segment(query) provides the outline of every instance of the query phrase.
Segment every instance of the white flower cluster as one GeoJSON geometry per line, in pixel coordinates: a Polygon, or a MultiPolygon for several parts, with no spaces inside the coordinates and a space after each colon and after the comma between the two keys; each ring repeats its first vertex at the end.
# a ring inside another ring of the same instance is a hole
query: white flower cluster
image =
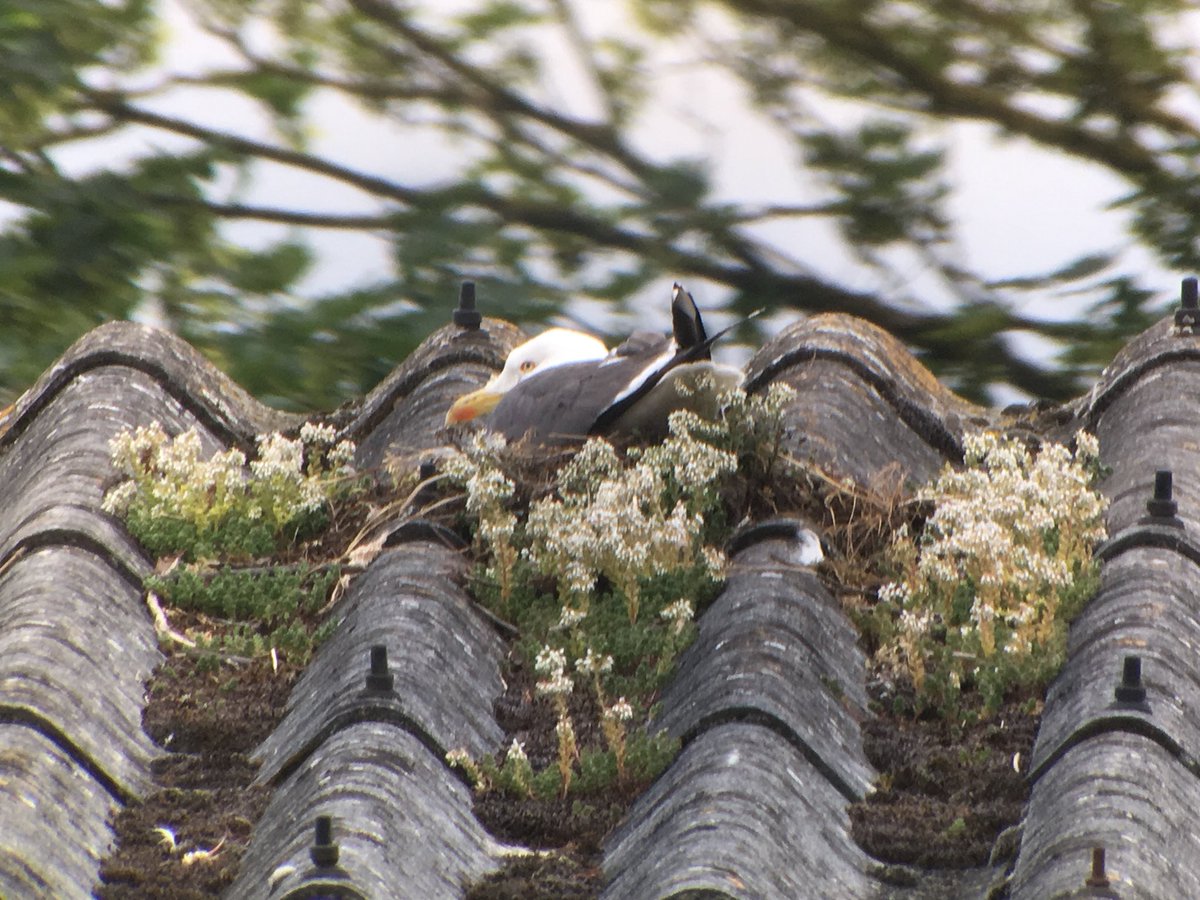
{"type": "Polygon", "coordinates": [[[597,576],[603,574],[623,589],[632,589],[641,576],[671,572],[694,562],[695,546],[704,522],[702,515],[689,513],[683,500],[667,510],[661,505],[665,484],[660,474],[648,465],[638,465],[617,477],[601,479],[591,494],[560,493],[559,497],[547,497],[531,505],[527,522],[527,534],[531,541],[528,557],[540,571],[558,576],[563,595],[581,595],[590,592],[597,576]]]}
{"type": "Polygon", "coordinates": [[[151,517],[186,517],[194,510],[207,510],[217,515],[236,497],[245,492],[245,455],[236,448],[216,453],[208,460],[203,459],[199,433],[193,427],[172,440],[157,421],[147,426],[120,432],[109,441],[110,454],[115,467],[128,479],[111,490],[102,505],[106,512],[123,515],[136,500],[151,517]]]}
{"type": "Polygon", "coordinates": [[[575,666],[577,671],[582,675],[593,675],[606,674],[612,671],[614,661],[612,656],[607,654],[602,656],[595,654],[592,648],[588,647],[584,656],[576,660],[575,666]]]}
{"type": "MultiPolygon", "coordinates": [[[[299,438],[301,444],[315,453],[318,460],[323,455],[325,468],[332,470],[335,475],[343,476],[353,473],[353,461],[357,448],[354,442],[347,440],[337,441],[337,429],[329,424],[320,424],[305,422],[301,427],[299,438]]],[[[315,468],[310,458],[309,468],[315,468]]]]}
{"type": "Polygon", "coordinates": [[[1003,440],[992,432],[969,436],[964,443],[968,467],[962,471],[948,470],[920,496],[935,503],[936,509],[926,528],[931,541],[922,547],[918,571],[928,581],[954,584],[968,578],[983,586],[1004,587],[1005,592],[1022,600],[1026,594],[1070,585],[1074,575],[1072,568],[1081,550],[1103,539],[1105,499],[1091,488],[1089,449],[1094,447],[1094,437],[1083,437],[1075,454],[1060,444],[1046,444],[1034,459],[1019,442],[1003,440]]]}
{"type": "Polygon", "coordinates": [[[510,760],[520,765],[527,766],[530,764],[526,753],[523,744],[514,738],[506,753],[506,761],[510,760]]]}
{"type": "Polygon", "coordinates": [[[564,605],[560,612],[560,617],[556,626],[557,630],[570,630],[579,626],[586,618],[587,614],[586,610],[572,608],[568,605],[564,605]]]}
{"type": "Polygon", "coordinates": [[[721,477],[737,472],[738,460],[735,453],[721,449],[696,437],[711,429],[711,424],[690,411],[680,410],[671,414],[669,420],[670,436],[661,443],[644,449],[639,458],[656,471],[670,473],[676,484],[686,491],[702,490],[709,487],[721,477]]]}
{"type": "Polygon", "coordinates": [[[557,494],[531,504],[525,532],[531,542],[526,555],[538,570],[558,577],[562,598],[574,608],[580,605],[570,599],[590,593],[599,574],[609,578],[636,605],[637,582],[640,577],[677,571],[700,561],[716,575],[725,568],[723,554],[699,543],[705,517],[699,512],[690,512],[685,498],[667,506],[664,500],[672,486],[687,497],[707,488],[718,475],[736,470],[736,457],[695,440],[685,433],[641,453],[631,467],[623,469],[614,449],[604,439],[591,439],[563,470],[557,494]]]}
{"type": "Polygon", "coordinates": [[[304,470],[304,446],[299,440],[290,440],[277,433],[271,433],[257,438],[257,459],[250,463],[250,470],[255,480],[274,489],[264,496],[276,506],[273,517],[278,521],[287,521],[293,517],[319,508],[325,502],[325,491],[323,483],[318,479],[310,477],[304,470]]]}
{"type": "Polygon", "coordinates": [[[441,470],[450,482],[464,488],[467,496],[466,508],[478,521],[477,538],[493,555],[492,564],[487,567],[487,574],[505,586],[503,594],[506,601],[516,554],[514,543],[518,528],[518,517],[507,508],[515,492],[515,485],[498,466],[497,455],[506,445],[504,439],[484,430],[475,433],[463,452],[454,452],[443,462],[441,470]]]}
{"type": "Polygon", "coordinates": [[[751,395],[739,388],[724,392],[718,398],[718,414],[715,420],[707,420],[685,410],[676,422],[676,413],[671,416],[672,433],[682,436],[683,432],[736,454],[747,452],[752,456],[762,453],[771,454],[778,450],[778,443],[785,431],[784,416],[787,410],[795,401],[796,391],[783,382],[774,382],[764,392],[751,395]]]}
{"type": "Polygon", "coordinates": [[[621,722],[630,721],[633,717],[633,710],[631,705],[626,700],[623,696],[605,709],[604,715],[607,718],[621,722]]]}
{"type": "MultiPolygon", "coordinates": [[[[108,443],[114,466],[128,479],[109,491],[102,506],[109,513],[125,515],[135,502],[150,518],[165,517],[217,524],[231,514],[243,514],[252,520],[266,517],[281,525],[324,505],[329,495],[328,475],[318,466],[304,467],[304,440],[290,440],[275,432],[257,438],[257,458],[248,465],[244,454],[236,448],[217,452],[205,460],[198,431],[194,427],[171,439],[157,421],[147,426],[117,433],[108,443]]],[[[355,451],[354,444],[344,440],[328,451],[328,460],[342,472],[348,471],[355,451]]],[[[314,440],[325,439],[326,431],[320,426],[305,426],[314,440]]],[[[332,443],[332,433],[324,442],[332,443]]]]}
{"type": "Polygon", "coordinates": [[[985,433],[968,436],[964,442],[966,468],[955,470],[947,467],[933,484],[918,495],[935,506],[919,540],[904,532],[896,535],[896,558],[905,560],[906,578],[880,587],[878,598],[899,613],[894,641],[881,649],[881,658],[906,666],[920,690],[928,661],[939,654],[949,668],[940,673],[950,685],[983,666],[998,651],[1016,658],[1043,650],[1054,654],[1065,624],[1060,606],[1066,597],[1077,597],[1076,580],[1092,571],[1091,548],[1105,537],[1105,498],[1091,487],[1099,456],[1095,437],[1080,432],[1074,453],[1060,444],[1046,443],[1035,456],[1020,442],[985,433]],[[929,641],[935,620],[944,626],[942,643],[929,641]]]}
{"type": "MultiPolygon", "coordinates": [[[[514,494],[515,485],[498,466],[496,461],[497,455],[506,445],[503,438],[486,431],[477,431],[462,452],[455,452],[448,456],[442,465],[442,472],[450,482],[465,488],[467,495],[467,511],[482,519],[493,518],[497,512],[501,511],[514,494]]],[[[511,524],[515,529],[515,518],[511,524]]]]}
{"type": "Polygon", "coordinates": [[[332,425],[326,424],[322,425],[306,421],[301,428],[300,439],[304,445],[313,446],[332,446],[336,438],[336,430],[332,425]]]}
{"type": "Polygon", "coordinates": [[[694,606],[688,599],[680,599],[661,610],[659,614],[661,618],[670,623],[674,634],[679,634],[683,629],[694,617],[694,606]]]}
{"type": "Polygon", "coordinates": [[[535,671],[544,678],[536,684],[536,690],[539,695],[564,697],[572,692],[574,686],[571,678],[566,672],[567,661],[564,651],[547,645],[539,653],[535,662],[535,671]]]}

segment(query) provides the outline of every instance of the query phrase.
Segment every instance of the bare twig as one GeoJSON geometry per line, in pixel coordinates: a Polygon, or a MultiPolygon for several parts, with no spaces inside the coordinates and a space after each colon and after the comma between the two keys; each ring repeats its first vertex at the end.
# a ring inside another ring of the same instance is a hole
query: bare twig
{"type": "Polygon", "coordinates": [[[166,614],[157,595],[152,591],[146,591],[146,603],[152,615],[157,635],[161,639],[166,639],[190,649],[195,649],[197,645],[195,641],[172,629],[166,614]]]}

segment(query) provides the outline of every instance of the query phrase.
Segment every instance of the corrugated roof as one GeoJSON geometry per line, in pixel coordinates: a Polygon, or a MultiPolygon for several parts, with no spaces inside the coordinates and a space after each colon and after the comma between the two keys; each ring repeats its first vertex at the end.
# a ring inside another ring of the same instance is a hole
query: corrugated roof
{"type": "MultiPolygon", "coordinates": [[[[0,892],[7,896],[88,896],[111,842],[110,815],[150,786],[149,764],[160,752],[141,731],[142,685],[160,658],[139,583],[151,564],[99,504],[112,477],[107,442],[119,430],[159,420],[171,433],[197,426],[207,449],[252,443],[253,435],[300,421],[261,406],[180,341],[134,324],[100,327],[76,344],[20,402],[0,435],[0,485],[7,514],[0,525],[0,892]]],[[[1012,896],[1037,898],[1107,890],[1123,897],[1200,896],[1196,779],[1200,628],[1195,608],[1200,522],[1200,343],[1167,320],[1129,344],[1084,398],[1034,428],[1052,438],[1085,424],[1098,434],[1111,504],[1100,592],[1071,632],[1069,661],[1050,692],[1031,768],[1032,794],[1011,884],[1012,896]],[[1119,702],[1114,692],[1130,657],[1140,660],[1145,701],[1119,702]],[[1147,512],[1159,469],[1173,472],[1175,516],[1147,512]],[[1105,850],[1105,875],[1087,886],[1096,849],[1105,850]]],[[[282,724],[258,752],[276,794],[254,834],[232,897],[302,896],[314,892],[407,897],[461,896],[462,884],[496,868],[504,852],[472,816],[470,792],[444,761],[445,750],[496,751],[504,738],[490,707],[500,690],[501,641],[464,592],[460,558],[442,546],[419,539],[383,552],[358,579],[337,610],[339,626],[297,685],[282,724]],[[394,691],[367,689],[368,659],[373,646],[387,646],[394,691]],[[313,828],[320,816],[331,816],[337,867],[313,862],[313,828]]],[[[607,898],[685,894],[764,898],[889,896],[850,834],[846,803],[868,790],[873,777],[857,731],[867,708],[863,664],[853,629],[819,580],[790,561],[787,538],[775,533],[741,550],[728,585],[707,612],[664,697],[660,723],[685,740],[684,750],[606,843],[607,898]]],[[[960,454],[963,433],[999,418],[946,392],[892,337],[852,318],[824,315],[798,324],[765,346],[749,364],[750,386],[786,381],[798,391],[788,413],[793,452],[865,484],[887,469],[919,483],[960,454]]],[[[362,402],[338,414],[344,433],[357,437],[364,466],[438,446],[441,417],[452,398],[496,368],[519,335],[511,326],[487,320],[482,331],[448,328],[435,335],[362,402]]]]}

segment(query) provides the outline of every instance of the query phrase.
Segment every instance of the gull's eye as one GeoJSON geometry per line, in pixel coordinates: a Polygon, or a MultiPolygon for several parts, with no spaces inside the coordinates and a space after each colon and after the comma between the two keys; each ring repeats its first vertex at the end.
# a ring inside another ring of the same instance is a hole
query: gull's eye
{"type": "Polygon", "coordinates": [[[528,373],[536,367],[536,362],[532,360],[527,360],[520,363],[519,369],[521,373],[528,373]]]}

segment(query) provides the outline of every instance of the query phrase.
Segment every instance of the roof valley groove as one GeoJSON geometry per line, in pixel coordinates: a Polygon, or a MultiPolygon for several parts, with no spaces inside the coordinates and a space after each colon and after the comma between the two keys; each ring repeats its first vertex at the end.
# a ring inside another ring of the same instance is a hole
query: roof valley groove
{"type": "Polygon", "coordinates": [[[0,722],[3,731],[0,788],[0,896],[89,897],[113,838],[108,818],[127,801],[141,796],[153,784],[148,765],[162,753],[141,730],[144,682],[161,659],[139,581],[151,564],[122,528],[99,508],[112,473],[107,441],[119,431],[158,420],[174,432],[197,426],[208,451],[223,445],[205,426],[251,433],[272,416],[262,406],[254,417],[255,403],[181,340],[138,326],[125,323],[98,328],[75,344],[12,409],[0,438],[0,477],[6,514],[0,526],[0,722]]]}

